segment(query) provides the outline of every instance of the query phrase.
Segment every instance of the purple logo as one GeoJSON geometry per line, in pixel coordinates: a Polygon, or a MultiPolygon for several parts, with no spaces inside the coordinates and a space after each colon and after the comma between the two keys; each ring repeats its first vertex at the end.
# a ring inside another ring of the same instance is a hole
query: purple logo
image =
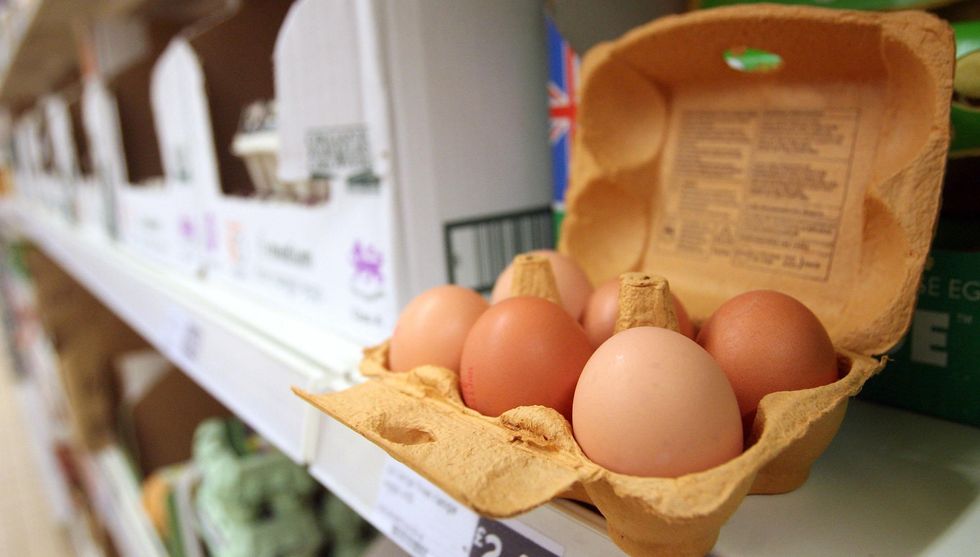
{"type": "Polygon", "coordinates": [[[194,235],[194,225],[192,219],[186,216],[182,216],[180,220],[180,234],[185,240],[189,240],[193,239],[194,235]]]}
{"type": "Polygon", "coordinates": [[[372,246],[368,245],[362,245],[360,241],[356,241],[352,249],[351,259],[354,269],[354,278],[372,280],[380,284],[383,280],[381,270],[381,266],[383,262],[383,256],[381,252],[372,246]]]}
{"type": "Polygon", "coordinates": [[[205,238],[206,248],[209,252],[214,251],[218,248],[217,229],[217,223],[214,214],[208,212],[205,216],[205,238]]]}

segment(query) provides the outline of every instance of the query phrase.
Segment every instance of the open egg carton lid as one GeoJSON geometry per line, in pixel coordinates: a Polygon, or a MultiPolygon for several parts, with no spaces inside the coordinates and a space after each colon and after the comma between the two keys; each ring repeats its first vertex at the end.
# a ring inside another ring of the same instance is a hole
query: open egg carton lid
{"type": "Polygon", "coordinates": [[[376,380],[328,395],[297,394],[369,439],[472,509],[491,517],[514,516],[559,496],[593,503],[606,518],[611,539],[629,553],[639,555],[698,555],[710,551],[722,526],[747,493],[779,493],[797,488],[839,429],[848,401],[883,364],[873,356],[891,347],[906,328],[935,223],[947,146],[953,58],[953,37],[948,25],[925,13],[864,13],[769,5],[715,9],[657,20],[590,51],[583,62],[579,117],[561,249],[580,263],[594,284],[628,271],[640,270],[666,276],[699,322],[727,299],[748,289],[769,288],[789,293],[807,304],[828,328],[840,358],[841,380],[823,387],[770,394],[760,404],[745,452],[721,466],[676,478],[644,478],[616,474],[590,461],[576,444],[567,420],[547,407],[519,407],[492,419],[462,405],[456,373],[433,365],[398,374],[387,370],[387,344],[368,350],[361,370],[376,380]]]}
{"type": "Polygon", "coordinates": [[[561,246],[598,283],[628,269],[642,269],[666,275],[696,321],[702,321],[727,298],[749,289],[770,288],[789,293],[810,307],[826,326],[836,346],[867,354],[883,353],[899,340],[910,320],[917,284],[934,231],[946,154],[952,66],[952,39],[948,27],[932,16],[916,12],[885,14],[768,6],[718,9],[665,18],[591,51],[584,62],[573,174],[561,246]]]}

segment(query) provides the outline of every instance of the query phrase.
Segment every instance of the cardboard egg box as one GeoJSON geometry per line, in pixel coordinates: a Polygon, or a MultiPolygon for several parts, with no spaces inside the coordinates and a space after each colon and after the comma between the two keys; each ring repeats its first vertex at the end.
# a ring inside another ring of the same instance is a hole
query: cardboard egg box
{"type": "Polygon", "coordinates": [[[75,221],[82,229],[104,238],[108,233],[108,183],[102,180],[95,171],[91,138],[84,116],[84,100],[82,83],[77,83],[64,93],[66,102],[71,136],[72,158],[74,162],[72,167],[75,221]]]}
{"type": "Polygon", "coordinates": [[[197,263],[178,256],[178,241],[180,226],[176,213],[176,200],[172,189],[167,187],[164,180],[160,154],[149,103],[152,59],[142,58],[108,80],[96,76],[90,77],[86,83],[84,108],[91,113],[86,119],[94,128],[90,133],[98,149],[92,153],[98,175],[107,181],[110,230],[125,248],[137,255],[189,273],[195,269],[197,263]]]}
{"type": "MultiPolygon", "coordinates": [[[[247,160],[256,155],[275,167],[273,187],[249,183],[250,195],[219,194],[215,208],[219,242],[217,264],[208,277],[359,343],[377,343],[391,331],[399,310],[412,296],[439,283],[454,282],[489,289],[495,276],[517,252],[551,245],[547,151],[547,106],[540,92],[546,79],[542,15],[539,5],[522,1],[454,3],[452,9],[426,0],[299,0],[294,2],[261,66],[249,74],[252,80],[266,80],[269,96],[243,96],[235,87],[214,87],[216,62],[243,56],[231,47],[202,60],[205,89],[185,94],[207,96],[217,154],[236,165],[247,184],[247,160]],[[234,133],[247,106],[275,99],[276,137],[254,137],[251,147],[234,133]],[[482,248],[493,233],[510,238],[514,245],[499,255],[482,248]],[[216,115],[216,106],[237,106],[235,113],[216,115]]],[[[229,188],[221,162],[223,187],[229,188]]]]}
{"type": "Polygon", "coordinates": [[[42,204],[52,210],[60,217],[72,223],[76,223],[88,230],[104,232],[104,221],[103,196],[91,168],[85,124],[82,119],[82,89],[80,83],[59,92],[47,95],[39,101],[37,109],[39,127],[36,131],[36,172],[27,181],[40,197],[42,204]]]}
{"type": "Polygon", "coordinates": [[[75,196],[80,176],[80,168],[75,147],[70,114],[65,93],[55,93],[41,98],[38,105],[42,113],[48,153],[42,171],[45,187],[49,189],[54,209],[66,220],[75,221],[77,217],[75,202],[75,196]]]}
{"type": "Polygon", "coordinates": [[[70,130],[68,126],[66,105],[61,95],[49,94],[39,99],[36,105],[20,116],[15,127],[13,138],[17,164],[16,175],[17,187],[22,195],[62,219],[72,219],[72,197],[69,185],[73,166],[72,152],[70,148],[70,130]]]}
{"type": "Polygon", "coordinates": [[[92,167],[92,174],[101,194],[104,232],[111,237],[117,236],[116,192],[128,179],[126,163],[121,144],[122,139],[116,100],[108,89],[104,80],[96,76],[89,76],[82,80],[81,113],[87,140],[90,147],[89,155],[92,167]]]}
{"type": "Polygon", "coordinates": [[[339,393],[300,396],[355,430],[477,512],[492,517],[515,516],[559,496],[592,503],[606,518],[611,539],[633,555],[700,555],[712,549],[721,527],[748,493],[780,493],[796,489],[839,429],[848,401],[885,363],[874,356],[893,346],[909,323],[918,280],[934,228],[947,143],[953,55],[952,34],[944,22],[923,13],[876,14],[774,6],[715,9],[657,20],[587,53],[582,70],[580,114],[561,250],[579,261],[595,285],[631,269],[665,275],[697,323],[730,297],[749,289],[770,288],[787,292],[810,306],[826,326],[839,354],[840,380],[819,388],[770,394],[762,400],[742,455],[715,468],[673,479],[633,477],[614,473],[591,462],[576,445],[568,422],[552,409],[522,406],[493,419],[462,406],[456,373],[429,365],[401,374],[387,370],[387,344],[367,350],[361,371],[375,379],[339,393]],[[765,53],[765,64],[746,64],[745,53],[765,53]]]}
{"type": "Polygon", "coordinates": [[[181,27],[181,21],[170,21],[152,22],[138,28],[134,36],[121,40],[118,49],[130,49],[135,53],[117,66],[111,75],[91,74],[85,78],[81,111],[90,138],[92,165],[96,179],[102,188],[102,199],[109,233],[120,241],[121,245],[139,256],[162,263],[181,272],[196,273],[202,265],[195,246],[202,232],[181,208],[197,205],[191,194],[176,187],[166,179],[156,129],[159,124],[151,107],[151,82],[156,59],[169,40],[181,27]]]}
{"type": "Polygon", "coordinates": [[[220,255],[227,242],[219,222],[220,205],[253,194],[254,188],[243,163],[232,151],[231,146],[242,110],[254,101],[273,99],[272,53],[278,30],[291,4],[291,0],[243,0],[183,31],[172,39],[155,64],[152,82],[152,103],[167,183],[185,199],[178,206],[180,217],[195,228],[193,244],[187,246],[209,270],[221,264],[220,255]]]}
{"type": "Polygon", "coordinates": [[[40,178],[42,170],[44,128],[38,110],[32,109],[20,115],[16,120],[13,127],[14,171],[15,185],[19,195],[42,206],[46,205],[45,197],[40,178]]]}

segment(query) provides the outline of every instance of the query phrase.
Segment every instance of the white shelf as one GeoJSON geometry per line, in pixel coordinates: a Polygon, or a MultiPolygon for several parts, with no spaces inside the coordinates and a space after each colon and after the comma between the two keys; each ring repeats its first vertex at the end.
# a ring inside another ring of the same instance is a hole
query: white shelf
{"type": "Polygon", "coordinates": [[[787,495],[748,497],[722,530],[715,552],[723,556],[793,555],[797,557],[840,555],[896,555],[951,556],[976,555],[980,536],[980,429],[852,399],[842,428],[824,455],[813,466],[810,478],[801,488],[787,495]]]}
{"type": "MultiPolygon", "coordinates": [[[[327,417],[321,417],[318,453],[310,467],[311,474],[356,511],[384,531],[378,523],[375,511],[386,466],[391,460],[384,451],[338,422],[327,417]]],[[[564,557],[625,555],[606,535],[605,521],[601,516],[574,503],[559,501],[541,507],[519,517],[519,522],[564,547],[564,557]]],[[[412,553],[412,548],[395,538],[405,551],[412,553]]],[[[458,555],[470,555],[467,551],[458,555]]],[[[463,513],[470,513],[466,510],[459,509],[463,513]]]]}
{"type": "MultiPolygon", "coordinates": [[[[980,528],[980,429],[853,400],[839,435],[814,466],[807,484],[790,494],[748,496],[726,525],[711,555],[720,557],[893,555],[958,556],[975,554],[980,528]]],[[[366,517],[371,517],[378,497],[380,480],[387,456],[378,448],[333,420],[322,418],[320,450],[311,466],[312,474],[366,517]]],[[[624,554],[607,538],[602,518],[574,504],[562,502],[543,507],[520,517],[520,521],[565,546],[565,557],[624,554]]]]}
{"type": "MultiPolygon", "coordinates": [[[[317,392],[343,388],[358,380],[353,374],[360,348],[331,334],[244,299],[197,277],[183,276],[129,254],[107,240],[86,236],[49,214],[9,203],[0,206],[0,219],[22,231],[161,350],[259,432],[297,461],[308,462],[315,477],[370,521],[379,522],[376,510],[390,459],[380,449],[338,423],[314,411],[289,391],[293,385],[317,392]],[[189,335],[197,337],[199,349],[188,352],[181,348],[189,335]]],[[[723,529],[713,554],[720,556],[899,554],[933,556],[974,554],[980,530],[980,430],[854,400],[838,437],[815,465],[808,483],[789,495],[748,497],[723,529]]],[[[622,554],[607,537],[603,518],[570,502],[555,502],[518,518],[522,525],[561,545],[565,556],[622,554]]]]}
{"type": "Polygon", "coordinates": [[[343,387],[351,383],[361,347],[233,294],[193,276],[184,276],[125,252],[113,242],[72,228],[55,216],[35,208],[8,202],[0,207],[0,217],[32,241],[185,372],[263,436],[295,460],[304,463],[312,452],[312,426],[317,412],[292,394],[291,386],[317,390],[332,386],[343,387]]]}

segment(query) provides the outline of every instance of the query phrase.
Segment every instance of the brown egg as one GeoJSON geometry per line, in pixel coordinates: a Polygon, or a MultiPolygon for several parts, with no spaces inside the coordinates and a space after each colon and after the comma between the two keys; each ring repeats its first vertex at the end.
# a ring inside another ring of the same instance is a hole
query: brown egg
{"type": "MultiPolygon", "coordinates": [[[[619,277],[607,281],[592,292],[581,320],[592,345],[598,347],[612,336],[618,316],[619,277]]],[[[671,293],[680,333],[691,339],[695,338],[695,328],[684,307],[676,296],[671,293]]]]}
{"type": "Polygon", "coordinates": [[[712,468],[740,455],[743,447],[742,426],[735,396],[723,372],[708,354],[692,340],[671,330],[657,327],[636,327],[616,334],[597,349],[586,365],[575,392],[572,421],[575,438],[587,456],[596,463],[615,472],[638,476],[675,477],[712,468]]]}
{"type": "Polygon", "coordinates": [[[495,416],[518,406],[541,405],[555,409],[569,420],[575,386],[592,349],[583,329],[563,308],[542,298],[523,296],[504,300],[490,307],[475,323],[464,343],[460,379],[465,405],[486,415],[495,416]]]}
{"type": "Polygon", "coordinates": [[[490,305],[484,298],[472,290],[454,285],[447,285],[430,289],[413,299],[402,312],[390,342],[389,355],[389,367],[394,371],[406,371],[421,365],[438,365],[458,372],[464,341],[472,326],[490,305]]]}
{"type": "Polygon", "coordinates": [[[776,291],[761,290],[743,293],[722,304],[702,326],[697,340],[714,358],[728,377],[734,389],[741,412],[748,425],[751,421],[761,399],[771,392],[804,389],[825,385],[836,381],[838,376],[835,351],[828,334],[816,316],[803,304],[794,298],[776,291]]]}
{"type": "MultiPolygon", "coordinates": [[[[585,307],[592,290],[591,283],[586,275],[574,260],[555,251],[549,250],[540,250],[529,253],[545,255],[551,263],[551,267],[563,306],[574,319],[579,320],[585,307]]],[[[491,304],[511,297],[511,286],[513,271],[513,262],[501,273],[496,282],[491,295],[491,304]]]]}

